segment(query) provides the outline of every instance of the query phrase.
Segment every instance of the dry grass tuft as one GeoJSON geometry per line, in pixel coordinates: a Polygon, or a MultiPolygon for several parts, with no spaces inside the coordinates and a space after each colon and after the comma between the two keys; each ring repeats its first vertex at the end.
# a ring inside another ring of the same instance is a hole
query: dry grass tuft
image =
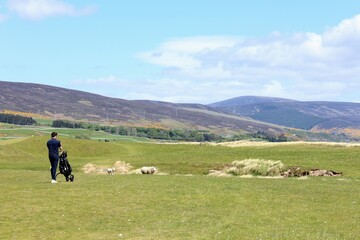
{"type": "Polygon", "coordinates": [[[229,177],[233,175],[227,173],[223,171],[217,170],[210,170],[209,176],[210,174],[210,176],[225,177],[229,177]]]}
{"type": "Polygon", "coordinates": [[[277,161],[258,159],[247,159],[245,160],[237,161],[233,161],[230,166],[225,167],[222,171],[213,171],[215,170],[210,171],[210,175],[217,176],[226,176],[230,175],[239,176],[268,176],[270,177],[281,176],[281,172],[284,170],[285,166],[281,161],[277,161]]]}
{"type": "Polygon", "coordinates": [[[82,169],[84,172],[85,173],[89,174],[96,173],[97,169],[96,165],[89,163],[85,165],[84,165],[82,169]]]}
{"type": "Polygon", "coordinates": [[[114,165],[113,166],[115,169],[115,173],[118,174],[127,174],[131,172],[129,171],[131,171],[133,167],[128,163],[126,163],[122,161],[116,161],[114,165]]]}

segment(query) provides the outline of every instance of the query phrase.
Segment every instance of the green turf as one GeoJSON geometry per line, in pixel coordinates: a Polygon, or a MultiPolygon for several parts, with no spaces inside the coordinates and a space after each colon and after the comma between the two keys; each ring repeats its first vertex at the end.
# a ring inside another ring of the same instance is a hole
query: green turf
{"type": "Polygon", "coordinates": [[[150,140],[145,138],[138,137],[124,136],[110,134],[106,132],[102,131],[97,131],[86,129],[59,128],[48,127],[40,126],[18,126],[11,124],[0,124],[0,140],[4,140],[16,138],[20,138],[38,136],[50,136],[51,132],[58,132],[60,136],[74,138],[81,138],[97,140],[104,141],[105,139],[113,141],[123,141],[146,142],[150,142],[150,140]]]}
{"type": "Polygon", "coordinates": [[[3,193],[0,197],[2,205],[0,210],[1,218],[0,239],[118,239],[120,234],[126,239],[359,239],[358,227],[360,210],[359,205],[360,190],[359,183],[354,180],[342,181],[335,179],[312,179],[308,180],[286,179],[258,179],[220,178],[205,176],[169,176],[117,175],[113,176],[76,174],[76,179],[72,184],[60,179],[57,185],[50,184],[46,172],[36,171],[19,171],[1,170],[0,185],[3,193]]]}
{"type": "Polygon", "coordinates": [[[138,143],[126,141],[118,142],[102,142],[91,140],[79,140],[65,136],[61,137],[64,147],[68,150],[70,162],[74,168],[75,182],[66,182],[62,175],[58,176],[59,184],[50,184],[49,165],[45,143],[48,137],[33,137],[0,141],[0,239],[360,239],[358,228],[360,216],[360,158],[360,148],[318,145],[276,145],[272,147],[245,147],[233,148],[216,146],[198,145],[138,143]],[[342,177],[326,178],[314,177],[303,180],[294,178],[282,179],[240,178],[236,177],[224,178],[204,175],[211,169],[220,168],[234,160],[241,160],[247,158],[258,158],[281,161],[289,165],[328,169],[344,172],[342,177]],[[118,160],[125,161],[135,167],[147,165],[156,165],[161,172],[165,172],[170,175],[94,175],[82,173],[80,168],[87,163],[111,165],[118,160]]]}

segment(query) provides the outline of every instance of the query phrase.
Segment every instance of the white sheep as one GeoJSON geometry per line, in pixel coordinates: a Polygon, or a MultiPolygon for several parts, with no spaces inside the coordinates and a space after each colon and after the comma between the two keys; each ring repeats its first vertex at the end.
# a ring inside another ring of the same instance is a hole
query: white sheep
{"type": "Polygon", "coordinates": [[[152,166],[150,167],[142,167],[141,169],[141,173],[144,174],[152,174],[156,173],[157,169],[156,167],[152,166]]]}
{"type": "Polygon", "coordinates": [[[109,168],[107,169],[108,175],[113,175],[115,171],[115,168],[109,168]]]}

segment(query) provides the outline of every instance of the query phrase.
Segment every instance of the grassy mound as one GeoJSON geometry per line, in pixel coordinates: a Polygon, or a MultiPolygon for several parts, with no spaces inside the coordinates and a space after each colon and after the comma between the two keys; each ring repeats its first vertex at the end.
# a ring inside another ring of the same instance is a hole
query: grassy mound
{"type": "Polygon", "coordinates": [[[258,159],[247,159],[245,160],[237,161],[233,161],[231,165],[230,166],[225,168],[225,173],[230,174],[237,176],[242,175],[267,176],[280,176],[282,171],[283,171],[285,166],[281,161],[277,161],[258,159]]]}

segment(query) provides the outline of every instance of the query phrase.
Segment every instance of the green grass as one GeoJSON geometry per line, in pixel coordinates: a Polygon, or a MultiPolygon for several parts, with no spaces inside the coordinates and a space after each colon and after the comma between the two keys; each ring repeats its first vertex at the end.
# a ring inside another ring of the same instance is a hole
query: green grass
{"type": "Polygon", "coordinates": [[[75,181],[68,184],[62,175],[58,176],[59,184],[50,184],[49,165],[45,143],[48,137],[35,136],[23,139],[14,139],[0,142],[0,239],[258,239],[360,239],[358,228],[360,216],[360,158],[360,148],[318,145],[278,145],[271,147],[258,146],[233,148],[220,146],[140,143],[125,141],[108,143],[90,140],[78,140],[64,136],[60,138],[69,154],[69,159],[74,169],[75,181]],[[264,179],[256,178],[248,179],[233,177],[227,178],[204,176],[210,169],[221,168],[235,160],[242,160],[250,158],[279,160],[288,165],[329,169],[345,172],[342,178],[320,178],[313,177],[303,181],[295,178],[281,179],[264,179]],[[125,161],[135,167],[147,165],[156,165],[161,172],[166,172],[171,175],[86,175],[79,170],[87,163],[111,165],[118,160],[125,161]]]}
{"type": "MultiPolygon", "coordinates": [[[[90,140],[80,140],[64,137],[60,137],[64,148],[69,154],[69,158],[76,171],[88,163],[113,163],[118,160],[127,162],[136,167],[147,165],[156,165],[161,171],[173,174],[206,174],[211,169],[221,168],[226,164],[230,164],[233,160],[256,159],[261,159],[277,161],[281,161],[285,164],[291,166],[301,166],[307,168],[320,168],[343,172],[345,177],[354,178],[359,177],[359,173],[358,169],[359,163],[360,147],[350,147],[317,145],[301,144],[288,146],[279,144],[272,147],[260,147],[262,146],[232,148],[220,146],[213,146],[196,144],[192,145],[180,144],[159,144],[139,143],[127,141],[113,142],[102,142],[90,140]]],[[[9,141],[4,141],[0,142],[0,160],[1,168],[12,169],[41,170],[48,166],[46,142],[49,138],[45,136],[41,137],[36,136],[23,139],[18,139],[12,144],[5,144],[9,141]]]]}
{"type": "Polygon", "coordinates": [[[312,179],[305,181],[294,179],[279,180],[257,179],[219,178],[204,176],[166,176],[120,175],[110,176],[77,174],[74,183],[67,183],[59,177],[60,181],[57,185],[50,184],[46,172],[36,171],[4,171],[0,175],[2,194],[0,198],[2,205],[0,212],[2,217],[0,235],[1,239],[116,239],[122,234],[124,239],[303,239],[359,239],[358,227],[360,210],[359,206],[360,188],[358,182],[350,181],[339,181],[335,179],[312,179]]]}
{"type": "Polygon", "coordinates": [[[43,126],[51,126],[53,123],[53,119],[41,118],[34,118],[34,119],[37,123],[38,124],[42,125],[43,126]]]}
{"type": "Polygon", "coordinates": [[[114,141],[123,141],[146,142],[150,142],[150,140],[145,138],[137,137],[123,136],[110,134],[103,131],[97,131],[85,129],[58,128],[39,126],[18,126],[11,124],[2,124],[0,127],[0,140],[4,140],[16,138],[20,138],[38,136],[50,136],[51,132],[58,132],[59,136],[75,138],[86,138],[96,140],[102,140],[106,139],[114,141]]]}

